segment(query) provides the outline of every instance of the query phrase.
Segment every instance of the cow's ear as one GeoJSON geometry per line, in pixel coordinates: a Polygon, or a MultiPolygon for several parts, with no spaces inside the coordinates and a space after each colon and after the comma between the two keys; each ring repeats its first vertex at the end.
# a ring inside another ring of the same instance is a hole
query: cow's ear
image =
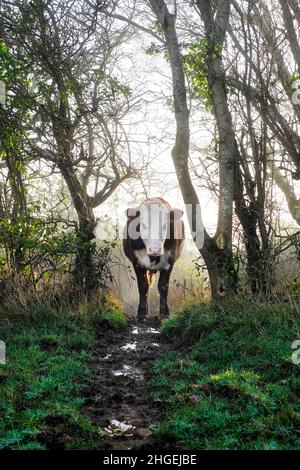
{"type": "Polygon", "coordinates": [[[129,208],[127,209],[126,209],[125,213],[128,219],[134,219],[138,217],[139,217],[140,213],[139,208],[129,208]]]}
{"type": "Polygon", "coordinates": [[[170,211],[171,216],[174,220],[179,219],[183,216],[184,212],[180,209],[176,208],[171,208],[170,211]]]}

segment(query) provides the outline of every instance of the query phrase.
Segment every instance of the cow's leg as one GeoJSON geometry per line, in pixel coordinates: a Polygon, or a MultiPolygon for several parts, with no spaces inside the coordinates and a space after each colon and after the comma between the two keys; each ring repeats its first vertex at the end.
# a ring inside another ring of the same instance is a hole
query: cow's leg
{"type": "Polygon", "coordinates": [[[158,288],[160,295],[160,316],[162,317],[166,317],[169,315],[168,298],[169,283],[170,277],[173,267],[172,265],[168,270],[161,269],[160,274],[160,275],[158,283],[158,288]]]}
{"type": "Polygon", "coordinates": [[[147,270],[142,268],[138,268],[136,269],[135,269],[137,280],[139,292],[139,304],[137,317],[138,321],[142,321],[147,315],[148,311],[148,296],[149,284],[147,274],[147,270]]]}

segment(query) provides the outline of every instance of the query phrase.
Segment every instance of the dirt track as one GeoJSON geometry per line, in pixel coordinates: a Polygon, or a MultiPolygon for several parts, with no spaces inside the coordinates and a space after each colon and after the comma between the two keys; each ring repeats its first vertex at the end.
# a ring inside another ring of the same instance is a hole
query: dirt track
{"type": "Polygon", "coordinates": [[[100,336],[95,346],[94,353],[95,360],[93,366],[95,374],[86,391],[87,403],[84,411],[87,417],[95,424],[105,431],[109,448],[122,450],[129,449],[137,449],[143,447],[150,447],[153,440],[151,436],[153,428],[159,424],[160,418],[159,410],[160,406],[159,399],[150,399],[147,395],[147,388],[153,363],[158,358],[161,351],[166,346],[162,340],[159,328],[160,324],[158,319],[153,319],[140,323],[130,321],[126,330],[118,333],[108,330],[100,336]]]}

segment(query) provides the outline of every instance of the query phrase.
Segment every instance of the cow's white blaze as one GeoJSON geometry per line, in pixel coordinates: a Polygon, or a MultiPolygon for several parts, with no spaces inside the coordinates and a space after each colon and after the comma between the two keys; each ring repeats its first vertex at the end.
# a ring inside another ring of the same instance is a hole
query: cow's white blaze
{"type": "Polygon", "coordinates": [[[163,253],[163,246],[167,236],[170,217],[169,209],[160,203],[155,201],[146,201],[140,208],[140,234],[146,248],[146,254],[149,256],[161,256],[163,253]]]}

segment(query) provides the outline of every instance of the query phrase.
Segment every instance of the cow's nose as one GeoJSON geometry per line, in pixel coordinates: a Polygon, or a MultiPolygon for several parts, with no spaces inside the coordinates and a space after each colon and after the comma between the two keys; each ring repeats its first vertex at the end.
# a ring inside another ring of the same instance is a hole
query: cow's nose
{"type": "Polygon", "coordinates": [[[153,255],[160,255],[161,253],[161,249],[160,247],[156,248],[154,248],[150,247],[149,250],[149,252],[153,255]]]}

